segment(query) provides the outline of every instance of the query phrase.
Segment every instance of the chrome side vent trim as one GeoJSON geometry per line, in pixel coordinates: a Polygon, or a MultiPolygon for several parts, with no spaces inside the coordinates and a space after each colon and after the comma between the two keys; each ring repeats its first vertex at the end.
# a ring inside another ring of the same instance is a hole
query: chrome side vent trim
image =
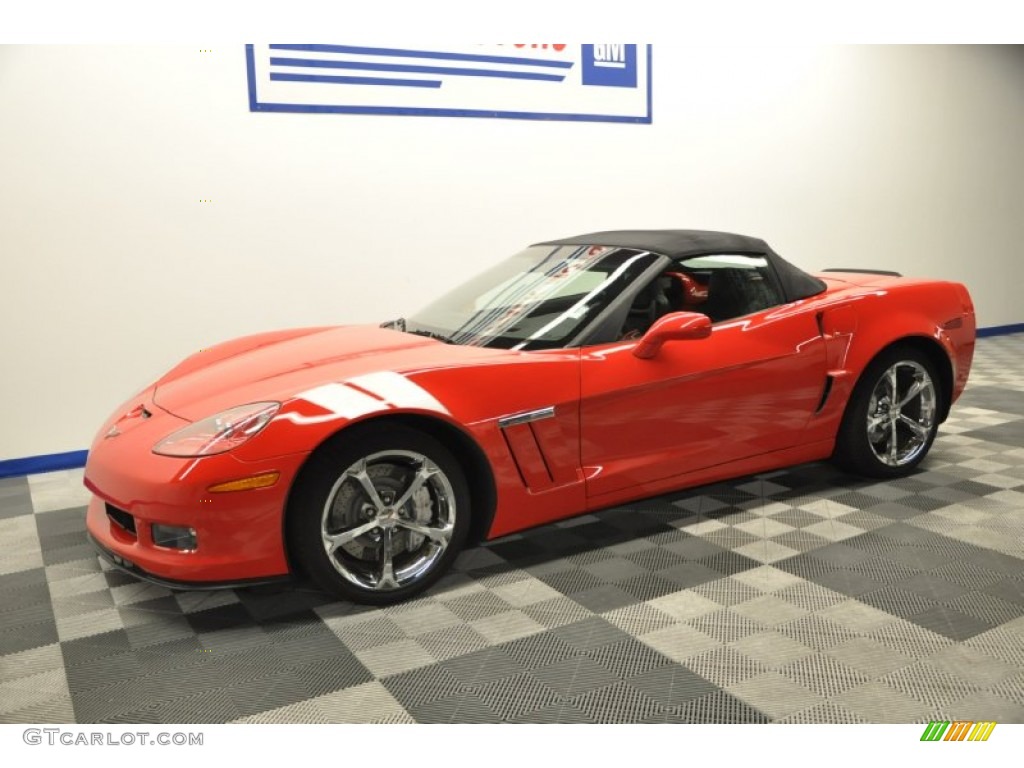
{"type": "Polygon", "coordinates": [[[499,428],[503,429],[540,420],[554,417],[555,413],[555,406],[548,406],[543,408],[533,410],[499,417],[498,422],[499,428]]]}

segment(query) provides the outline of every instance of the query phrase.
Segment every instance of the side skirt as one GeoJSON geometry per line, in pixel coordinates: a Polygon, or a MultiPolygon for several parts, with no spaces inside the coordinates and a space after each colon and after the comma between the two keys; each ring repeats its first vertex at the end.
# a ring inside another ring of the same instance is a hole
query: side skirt
{"type": "Polygon", "coordinates": [[[588,497],[587,511],[593,511],[618,504],[725,480],[829,458],[834,450],[834,440],[827,440],[781,450],[673,476],[657,481],[598,496],[588,497]]]}

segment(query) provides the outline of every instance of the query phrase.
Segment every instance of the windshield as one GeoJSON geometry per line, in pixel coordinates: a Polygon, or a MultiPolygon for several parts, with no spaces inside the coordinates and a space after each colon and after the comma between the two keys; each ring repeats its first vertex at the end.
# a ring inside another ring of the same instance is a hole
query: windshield
{"type": "Polygon", "coordinates": [[[406,320],[406,330],[440,337],[457,344],[529,350],[565,347],[647,268],[658,258],[646,251],[602,246],[560,245],[537,245],[526,249],[455,289],[406,320]]]}

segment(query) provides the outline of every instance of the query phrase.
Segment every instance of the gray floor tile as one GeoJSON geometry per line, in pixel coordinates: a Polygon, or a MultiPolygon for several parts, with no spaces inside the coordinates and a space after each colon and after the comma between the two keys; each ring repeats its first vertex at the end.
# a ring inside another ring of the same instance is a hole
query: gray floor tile
{"type": "Polygon", "coordinates": [[[745,656],[769,669],[777,669],[814,653],[814,649],[773,630],[766,632],[748,636],[731,644],[731,647],[745,656]]]}
{"type": "Polygon", "coordinates": [[[825,653],[860,671],[870,680],[878,678],[914,663],[915,657],[893,649],[877,641],[864,637],[855,637],[845,642],[827,649],[825,653]]]}
{"type": "Polygon", "coordinates": [[[498,648],[488,648],[483,650],[445,661],[439,664],[466,686],[479,685],[516,674],[525,670],[525,666],[516,661],[511,655],[498,648]]]}
{"type": "Polygon", "coordinates": [[[622,680],[654,670],[666,668],[672,666],[672,660],[661,652],[638,640],[631,638],[595,648],[585,652],[588,657],[622,680]]]}
{"type": "Polygon", "coordinates": [[[482,702],[485,707],[497,714],[501,721],[508,721],[551,706],[564,700],[559,692],[534,674],[529,672],[523,672],[518,674],[473,687],[467,692],[482,702]]]}
{"type": "Polygon", "coordinates": [[[909,618],[912,622],[932,631],[958,641],[963,641],[992,628],[992,625],[962,612],[939,604],[909,618]]]}
{"type": "Polygon", "coordinates": [[[929,706],[879,681],[872,681],[845,692],[836,698],[837,703],[871,722],[884,723],[912,723],[927,720],[930,710],[929,706]]]}
{"type": "Polygon", "coordinates": [[[594,617],[554,629],[553,633],[568,644],[580,650],[589,650],[612,644],[629,638],[629,635],[600,617],[594,617]]]}
{"type": "Polygon", "coordinates": [[[642,691],[625,682],[619,682],[612,685],[596,689],[568,699],[572,704],[597,723],[639,723],[664,713],[666,709],[654,699],[642,691]]]}
{"type": "Polygon", "coordinates": [[[615,683],[621,679],[583,654],[556,663],[533,670],[532,674],[564,698],[568,698],[615,683]]]}

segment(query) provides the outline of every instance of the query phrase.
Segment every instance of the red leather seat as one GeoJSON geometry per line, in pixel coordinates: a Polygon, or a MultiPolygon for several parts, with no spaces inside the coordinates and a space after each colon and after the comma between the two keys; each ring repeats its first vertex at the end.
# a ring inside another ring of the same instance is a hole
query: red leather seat
{"type": "Polygon", "coordinates": [[[674,311],[694,311],[708,299],[708,287],[701,285],[693,276],[680,272],[667,272],[663,275],[671,279],[673,290],[669,294],[677,299],[676,304],[673,308],[674,311]]]}

